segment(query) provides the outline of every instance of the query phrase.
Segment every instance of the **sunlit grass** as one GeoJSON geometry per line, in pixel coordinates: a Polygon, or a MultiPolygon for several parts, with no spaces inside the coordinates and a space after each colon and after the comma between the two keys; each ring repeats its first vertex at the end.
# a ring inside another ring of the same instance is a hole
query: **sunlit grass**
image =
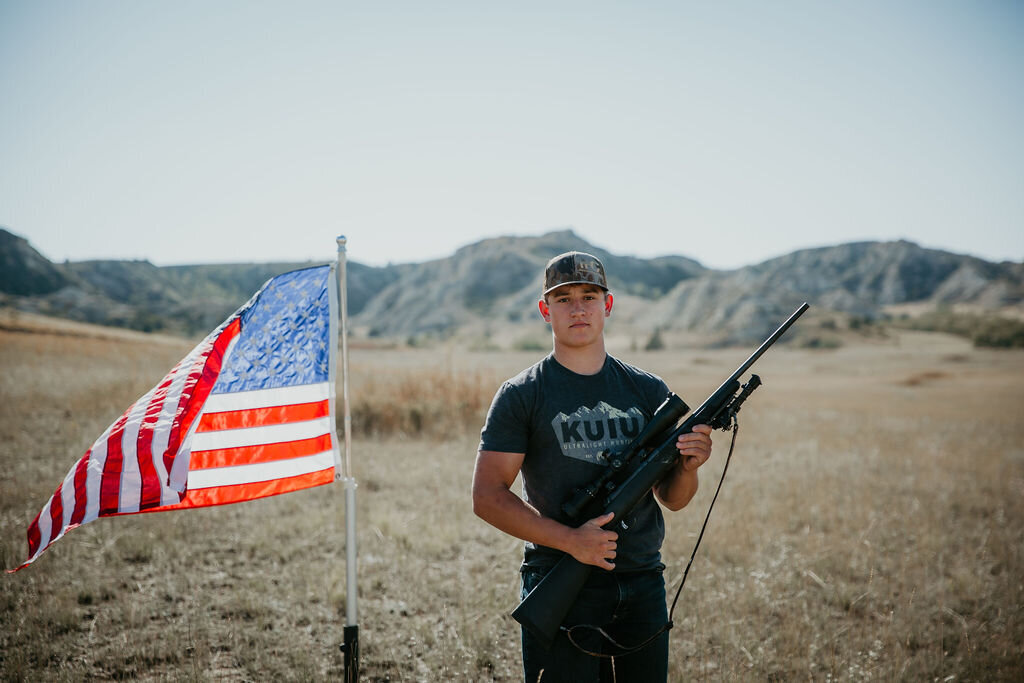
{"type": "MultiPolygon", "coordinates": [[[[673,680],[1019,680],[1024,669],[1019,645],[1024,639],[1024,382],[1023,353],[977,350],[953,338],[930,335],[895,336],[886,342],[824,351],[778,349],[757,364],[765,383],[745,406],[733,462],[675,614],[670,663],[673,680]]],[[[70,532],[30,568],[0,579],[0,667],[6,680],[109,678],[192,680],[325,680],[340,677],[345,598],[343,491],[333,486],[235,506],[100,520],[70,532]]],[[[359,604],[364,680],[519,680],[519,627],[508,615],[516,600],[521,545],[472,516],[469,486],[480,423],[497,383],[542,355],[354,349],[352,359],[353,456],[359,488],[359,604]]],[[[101,432],[187,352],[191,345],[0,332],[0,557],[8,568],[25,559],[24,530],[70,467],[101,432]]],[[[622,354],[663,376],[691,405],[697,405],[747,355],[743,349],[622,354]]],[[[714,458],[702,472],[701,490],[687,510],[669,515],[664,555],[671,589],[676,587],[723,466],[729,436],[716,432],[714,458]]]]}

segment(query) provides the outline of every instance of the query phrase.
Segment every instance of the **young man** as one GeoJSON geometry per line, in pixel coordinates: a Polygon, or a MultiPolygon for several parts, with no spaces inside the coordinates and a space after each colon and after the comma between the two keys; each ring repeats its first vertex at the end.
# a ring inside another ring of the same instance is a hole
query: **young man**
{"type": "MultiPolygon", "coordinates": [[[[658,502],[672,511],[684,508],[698,489],[697,469],[711,456],[711,429],[703,424],[678,439],[679,463],[625,518],[607,530],[602,527],[612,521],[610,514],[573,525],[560,509],[576,488],[595,480],[605,466],[602,452],[618,450],[636,436],[670,391],[661,379],[606,354],[603,327],[614,306],[602,263],[594,256],[580,252],[566,252],[548,261],[539,312],[552,329],[553,353],[503,384],[495,395],[482,432],[473,480],[473,512],[496,528],[526,541],[522,575],[522,596],[527,594],[564,553],[596,568],[565,619],[564,626],[587,625],[573,632],[572,640],[593,652],[617,653],[592,626],[599,627],[625,648],[638,645],[657,633],[668,621],[660,549],[664,536],[664,520],[658,502]],[[522,499],[510,489],[521,472],[524,494],[522,499]]],[[[531,683],[543,676],[543,682],[611,680],[612,666],[618,681],[666,681],[669,636],[666,630],[637,652],[612,658],[584,653],[562,630],[549,650],[526,629],[522,631],[524,678],[531,683]]]]}

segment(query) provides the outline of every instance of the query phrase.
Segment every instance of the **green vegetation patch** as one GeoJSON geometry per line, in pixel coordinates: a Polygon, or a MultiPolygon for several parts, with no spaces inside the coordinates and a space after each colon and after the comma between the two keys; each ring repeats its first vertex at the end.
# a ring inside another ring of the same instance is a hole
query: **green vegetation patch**
{"type": "Polygon", "coordinates": [[[992,314],[981,314],[959,313],[948,310],[941,309],[912,318],[893,321],[898,326],[916,330],[945,332],[969,338],[976,347],[1003,348],[1024,348],[1024,321],[1004,317],[992,314]]]}

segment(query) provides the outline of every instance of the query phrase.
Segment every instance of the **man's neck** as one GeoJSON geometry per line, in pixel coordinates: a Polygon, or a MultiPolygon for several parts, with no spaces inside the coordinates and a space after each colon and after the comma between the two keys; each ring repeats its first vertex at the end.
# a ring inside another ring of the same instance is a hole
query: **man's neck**
{"type": "Polygon", "coordinates": [[[556,361],[564,367],[580,375],[593,375],[599,373],[607,359],[603,339],[598,343],[592,344],[585,347],[571,347],[560,344],[556,341],[554,345],[553,354],[556,361]]]}

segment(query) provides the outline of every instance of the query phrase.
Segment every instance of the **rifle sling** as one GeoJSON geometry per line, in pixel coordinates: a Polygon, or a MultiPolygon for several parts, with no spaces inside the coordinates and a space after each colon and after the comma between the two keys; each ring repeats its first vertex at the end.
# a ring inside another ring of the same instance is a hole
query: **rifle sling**
{"type": "Polygon", "coordinates": [[[732,416],[732,433],[730,445],[721,476],[703,522],[698,536],[671,605],[667,623],[656,632],[640,643],[634,646],[628,647],[619,643],[602,628],[595,625],[581,624],[570,627],[560,626],[560,630],[565,631],[570,642],[580,651],[591,656],[603,658],[613,658],[617,656],[623,656],[641,650],[663,633],[674,627],[673,616],[675,608],[709,521],[710,515],[720,492],[732,457],[738,432],[738,420],[734,412],[732,416]],[[609,643],[620,651],[615,654],[595,652],[579,645],[573,637],[574,629],[586,629],[595,631],[599,634],[609,643]]]}

